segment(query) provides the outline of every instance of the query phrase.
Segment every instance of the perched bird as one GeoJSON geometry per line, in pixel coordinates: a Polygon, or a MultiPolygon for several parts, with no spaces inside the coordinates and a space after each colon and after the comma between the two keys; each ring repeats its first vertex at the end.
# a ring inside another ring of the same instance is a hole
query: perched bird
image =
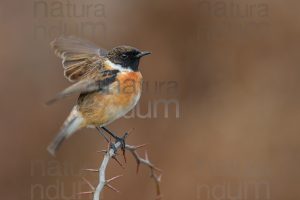
{"type": "Polygon", "coordinates": [[[65,77],[71,82],[76,82],[61,92],[46,104],[51,104],[60,99],[76,93],[80,94],[76,104],[65,121],[60,131],[48,147],[48,150],[53,156],[64,140],[80,129],[85,127],[96,128],[101,128],[112,134],[105,126],[123,116],[133,108],[139,100],[141,95],[142,76],[139,70],[139,62],[142,57],[151,53],[146,51],[141,51],[136,48],[128,46],[119,46],[108,51],[97,46],[89,42],[75,37],[70,36],[68,37],[60,37],[51,42],[51,46],[55,50],[55,54],[62,59],[62,63],[65,77]]]}

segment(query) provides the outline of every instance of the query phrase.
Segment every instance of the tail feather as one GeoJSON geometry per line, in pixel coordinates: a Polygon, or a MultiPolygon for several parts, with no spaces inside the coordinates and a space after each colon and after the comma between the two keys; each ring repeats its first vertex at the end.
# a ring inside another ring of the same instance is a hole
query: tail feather
{"type": "Polygon", "coordinates": [[[58,150],[61,145],[63,141],[73,134],[73,133],[81,128],[81,125],[83,121],[83,119],[79,113],[78,112],[76,107],[74,107],[71,113],[65,122],[63,126],[57,135],[50,144],[47,149],[50,154],[54,156],[55,156],[56,151],[58,150]]]}

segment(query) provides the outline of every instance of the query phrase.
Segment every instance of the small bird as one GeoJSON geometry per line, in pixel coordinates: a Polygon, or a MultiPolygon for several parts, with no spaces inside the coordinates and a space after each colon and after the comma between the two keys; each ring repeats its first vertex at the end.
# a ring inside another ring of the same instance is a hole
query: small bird
{"type": "Polygon", "coordinates": [[[46,103],[51,104],[67,96],[78,93],[79,95],[77,102],[68,116],[59,132],[52,142],[48,147],[49,152],[54,155],[64,140],[80,129],[85,127],[92,128],[103,129],[116,138],[117,136],[107,129],[105,126],[111,123],[121,117],[134,108],[140,98],[142,89],[142,76],[139,70],[139,62],[142,57],[151,54],[147,51],[141,51],[136,48],[128,46],[119,46],[111,49],[110,51],[100,48],[88,41],[71,36],[62,36],[51,42],[51,46],[54,50],[56,55],[62,59],[62,63],[64,70],[64,76],[71,82],[76,82],[58,94],[51,100],[46,103]]]}

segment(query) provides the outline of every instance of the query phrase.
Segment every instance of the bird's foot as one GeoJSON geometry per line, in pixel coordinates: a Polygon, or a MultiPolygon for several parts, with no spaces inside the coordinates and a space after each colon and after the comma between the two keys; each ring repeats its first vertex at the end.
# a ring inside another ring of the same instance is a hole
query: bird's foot
{"type": "MultiPolygon", "coordinates": [[[[121,149],[123,153],[124,160],[126,163],[126,157],[125,150],[126,144],[125,140],[128,135],[128,132],[125,132],[123,136],[121,137],[118,136],[114,133],[105,127],[103,127],[101,128],[114,138],[116,143],[119,142],[120,142],[121,146],[121,149]]],[[[118,149],[114,149],[116,153],[117,150],[118,149]]]]}
{"type": "Polygon", "coordinates": [[[126,153],[125,155],[126,150],[125,152],[126,144],[125,140],[128,135],[128,131],[127,133],[126,131],[122,137],[118,137],[118,136],[115,138],[116,142],[120,142],[121,144],[121,150],[122,150],[125,163],[126,163],[126,153]]]}

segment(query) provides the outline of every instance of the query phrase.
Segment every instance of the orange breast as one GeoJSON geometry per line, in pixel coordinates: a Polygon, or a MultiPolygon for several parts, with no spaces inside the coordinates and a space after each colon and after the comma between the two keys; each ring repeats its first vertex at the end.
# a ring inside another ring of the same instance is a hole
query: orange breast
{"type": "Polygon", "coordinates": [[[88,125],[103,126],[110,123],[115,120],[123,116],[128,112],[135,106],[139,99],[141,94],[142,80],[142,76],[140,72],[120,72],[117,77],[115,82],[109,86],[107,91],[103,92],[97,92],[87,95],[81,103],[79,109],[86,121],[86,126],[88,125]]]}

